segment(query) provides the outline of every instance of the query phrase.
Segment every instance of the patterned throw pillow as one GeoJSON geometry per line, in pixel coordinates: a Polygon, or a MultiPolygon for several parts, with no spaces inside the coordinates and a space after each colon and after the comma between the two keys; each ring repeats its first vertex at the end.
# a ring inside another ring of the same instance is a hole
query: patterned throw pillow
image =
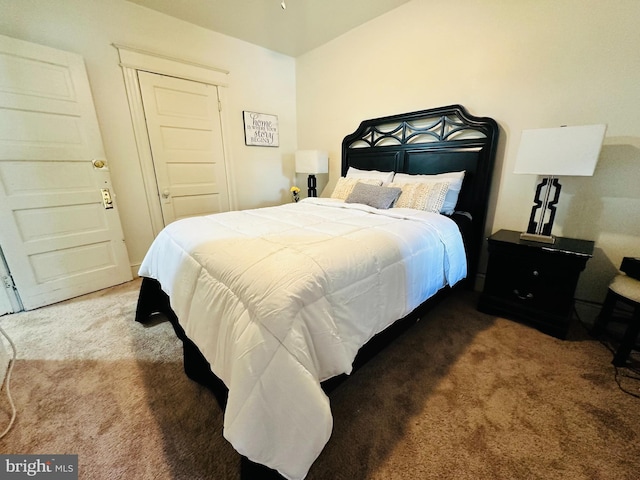
{"type": "Polygon", "coordinates": [[[397,183],[407,184],[408,183],[428,183],[440,181],[446,181],[450,183],[446,197],[440,212],[449,215],[453,214],[455,209],[462,186],[465,174],[465,171],[449,172],[438,174],[406,174],[400,173],[396,174],[393,181],[397,183]]]}
{"type": "Polygon", "coordinates": [[[354,187],[349,195],[345,200],[345,203],[357,203],[367,205],[379,209],[386,209],[390,208],[402,192],[401,188],[371,185],[359,182],[354,187]]]}
{"type": "Polygon", "coordinates": [[[444,202],[449,186],[449,182],[434,182],[432,183],[413,183],[407,184],[391,183],[389,187],[400,187],[403,191],[393,207],[397,208],[411,208],[430,212],[439,213],[444,202]]]}
{"type": "Polygon", "coordinates": [[[366,184],[379,186],[383,185],[381,180],[368,179],[350,178],[340,177],[331,195],[331,198],[345,200],[349,195],[352,191],[355,185],[359,182],[366,184]]]}

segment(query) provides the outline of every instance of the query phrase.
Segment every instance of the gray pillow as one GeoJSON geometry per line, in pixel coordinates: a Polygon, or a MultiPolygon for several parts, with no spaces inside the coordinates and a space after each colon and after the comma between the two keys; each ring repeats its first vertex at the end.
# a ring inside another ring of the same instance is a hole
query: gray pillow
{"type": "Polygon", "coordinates": [[[402,193],[402,188],[379,186],[358,182],[345,200],[345,203],[358,203],[367,205],[379,209],[389,209],[402,193]]]}

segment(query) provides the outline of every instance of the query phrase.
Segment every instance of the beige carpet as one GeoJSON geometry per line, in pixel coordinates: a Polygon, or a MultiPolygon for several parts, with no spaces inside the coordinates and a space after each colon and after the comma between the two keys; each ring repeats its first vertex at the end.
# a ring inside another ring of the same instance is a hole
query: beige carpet
{"type": "MultiPolygon", "coordinates": [[[[640,400],[622,391],[616,383],[610,352],[576,326],[567,342],[555,339],[520,324],[476,312],[476,294],[461,292],[446,301],[334,392],[331,399],[335,422],[332,438],[307,478],[315,480],[338,479],[637,479],[640,471],[640,400]]],[[[0,443],[0,453],[78,454],[81,479],[238,479],[239,457],[222,437],[222,415],[210,392],[187,379],[182,370],[180,345],[167,322],[145,327],[133,321],[139,281],[134,282],[35,311],[0,317],[0,323],[20,349],[10,385],[19,414],[12,431],[0,443]]],[[[0,432],[9,420],[9,406],[3,391],[0,397],[0,432]]],[[[623,388],[639,393],[640,382],[622,376],[623,388]]]]}

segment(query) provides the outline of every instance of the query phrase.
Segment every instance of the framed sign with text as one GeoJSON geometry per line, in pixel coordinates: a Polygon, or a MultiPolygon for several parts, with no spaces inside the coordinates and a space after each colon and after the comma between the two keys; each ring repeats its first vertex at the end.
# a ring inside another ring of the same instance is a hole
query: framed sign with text
{"type": "Polygon", "coordinates": [[[243,111],[243,115],[245,134],[245,144],[249,146],[258,146],[279,147],[279,138],[278,119],[276,115],[270,115],[247,111],[243,111]]]}

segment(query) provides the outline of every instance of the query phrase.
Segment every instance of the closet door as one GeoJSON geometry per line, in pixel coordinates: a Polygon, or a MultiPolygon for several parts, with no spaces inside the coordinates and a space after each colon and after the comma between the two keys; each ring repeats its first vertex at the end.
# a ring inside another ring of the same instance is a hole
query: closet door
{"type": "Polygon", "coordinates": [[[31,309],[128,281],[132,276],[113,189],[83,59],[78,55],[0,35],[0,244],[12,279],[25,309],[31,309]]]}
{"type": "Polygon", "coordinates": [[[229,211],[229,196],[225,166],[217,86],[140,71],[138,75],[162,212],[165,226],[175,220],[191,216],[229,211]]]}

